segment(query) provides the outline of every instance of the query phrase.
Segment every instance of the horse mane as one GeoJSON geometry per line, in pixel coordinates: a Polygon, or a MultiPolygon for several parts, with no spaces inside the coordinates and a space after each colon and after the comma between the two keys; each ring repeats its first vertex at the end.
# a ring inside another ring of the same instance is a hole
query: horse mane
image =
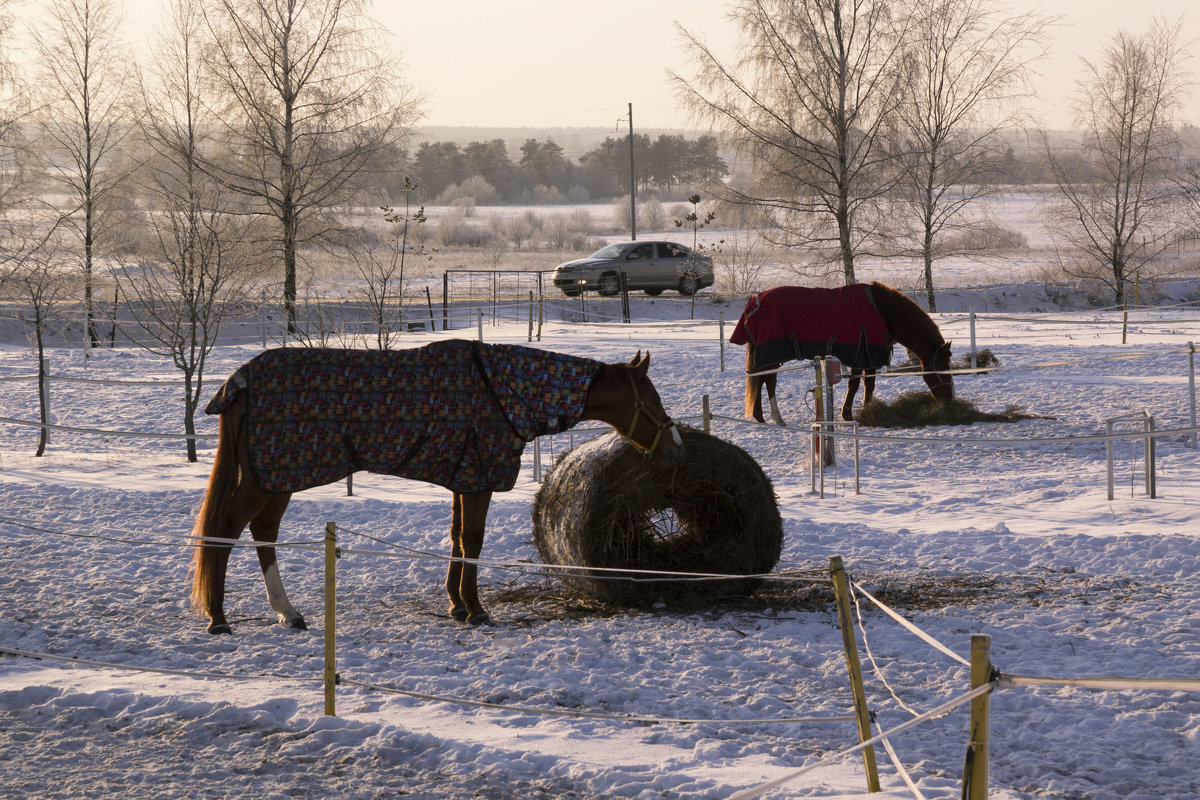
{"type": "Polygon", "coordinates": [[[914,301],[898,290],[874,280],[871,284],[873,302],[887,325],[889,332],[897,342],[914,350],[925,342],[936,348],[945,342],[940,330],[929,314],[914,301]]]}

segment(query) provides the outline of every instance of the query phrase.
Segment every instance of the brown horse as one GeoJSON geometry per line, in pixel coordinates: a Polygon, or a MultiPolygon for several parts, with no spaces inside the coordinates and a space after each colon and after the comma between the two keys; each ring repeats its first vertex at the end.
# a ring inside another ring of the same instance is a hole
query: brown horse
{"type": "Polygon", "coordinates": [[[402,351],[362,351],[295,348],[267,351],[237,370],[223,385],[205,411],[221,414],[219,439],[206,496],[196,519],[191,598],[193,609],[209,618],[209,633],[231,633],[223,608],[226,571],[232,543],[249,523],[271,606],[284,627],[306,629],[304,618],[289,602],[277,568],[274,544],[292,492],[337,480],[358,470],[416,478],[444,486],[452,491],[451,560],[446,580],[452,618],[473,624],[493,624],[478,597],[476,560],[481,552],[491,495],[514,486],[525,444],[540,434],[564,430],[585,419],[607,422],[657,465],[667,467],[679,462],[683,442],[648,376],[649,356],[638,353],[629,364],[611,364],[523,347],[450,341],[402,351]]]}
{"type": "Polygon", "coordinates": [[[835,357],[851,370],[841,416],[847,420],[853,419],[853,404],[862,375],[865,385],[864,403],[873,397],[876,370],[890,363],[893,343],[899,343],[917,356],[922,366],[923,377],[936,401],[945,401],[954,398],[952,377],[948,372],[951,359],[950,342],[945,340],[929,315],[903,293],[877,282],[826,289],[788,286],[767,290],[750,298],[731,337],[731,343],[747,345],[745,415],[764,423],[761,399],[762,386],[767,388],[772,421],[784,425],[776,400],[777,369],[787,360],[835,357]]]}

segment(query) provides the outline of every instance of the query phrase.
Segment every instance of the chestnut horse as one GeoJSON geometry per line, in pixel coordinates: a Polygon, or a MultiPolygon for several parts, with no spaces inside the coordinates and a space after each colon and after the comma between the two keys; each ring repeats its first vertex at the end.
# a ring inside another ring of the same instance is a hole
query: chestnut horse
{"type": "Polygon", "coordinates": [[[764,423],[760,391],[766,386],[773,423],[784,425],[776,400],[777,371],[783,361],[833,356],[851,371],[841,417],[853,420],[853,404],[861,378],[865,384],[864,403],[873,397],[876,370],[890,363],[892,344],[897,342],[916,355],[922,366],[922,376],[935,400],[946,401],[954,397],[952,377],[949,373],[952,349],[928,314],[904,294],[879,282],[826,289],[781,286],[750,297],[730,340],[735,344],[747,344],[745,416],[764,423]]]}
{"type": "Polygon", "coordinates": [[[585,419],[609,423],[658,467],[678,464],[684,445],[648,376],[649,356],[612,364],[516,346],[449,341],[407,351],[364,351],[293,348],[267,351],[242,367],[223,385],[205,411],[220,414],[219,439],[206,495],[196,519],[191,598],[193,609],[209,618],[209,633],[232,633],[223,608],[226,572],[232,544],[248,523],[254,541],[270,604],[283,627],[307,629],[303,616],[289,603],[276,562],[274,543],[292,492],[339,479],[359,469],[420,479],[452,490],[451,555],[446,580],[452,618],[472,624],[494,624],[478,597],[476,559],[480,556],[491,495],[514,486],[525,444],[540,434],[564,430],[585,419]]]}

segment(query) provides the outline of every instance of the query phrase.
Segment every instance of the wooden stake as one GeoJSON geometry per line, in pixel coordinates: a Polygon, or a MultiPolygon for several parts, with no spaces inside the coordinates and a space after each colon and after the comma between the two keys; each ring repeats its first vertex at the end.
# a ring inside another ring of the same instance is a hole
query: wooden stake
{"type": "MultiPolygon", "coordinates": [[[[969,739],[964,767],[964,783],[962,797],[966,800],[986,800],[988,793],[989,769],[989,709],[990,693],[986,693],[970,701],[969,739]]],[[[991,682],[993,669],[990,659],[990,635],[971,635],[971,657],[970,680],[972,690],[991,682]]]]}
{"type": "MultiPolygon", "coordinates": [[[[848,582],[841,557],[833,555],[830,559],[831,576],[834,586],[839,622],[846,654],[852,693],[861,743],[872,738],[869,711],[867,706],[861,668],[850,610],[848,582]]],[[[872,744],[862,749],[869,793],[881,791],[874,748],[872,744]]]]}
{"type": "Polygon", "coordinates": [[[324,713],[328,716],[336,716],[335,705],[335,687],[338,681],[338,675],[336,671],[336,561],[338,554],[336,543],[336,524],[331,521],[326,523],[324,545],[325,564],[324,583],[325,607],[324,634],[324,713]]]}

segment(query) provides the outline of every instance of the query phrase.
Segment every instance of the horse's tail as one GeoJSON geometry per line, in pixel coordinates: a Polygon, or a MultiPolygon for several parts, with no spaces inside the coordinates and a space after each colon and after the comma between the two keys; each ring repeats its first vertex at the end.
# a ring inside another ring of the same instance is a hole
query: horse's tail
{"type": "Polygon", "coordinates": [[[220,600],[216,595],[222,557],[221,546],[205,539],[218,536],[218,522],[222,510],[235,489],[239,472],[238,455],[240,426],[245,416],[235,404],[220,415],[218,443],[206,493],[193,528],[193,536],[198,540],[194,543],[191,567],[191,608],[198,614],[206,614],[213,600],[220,600]]]}
{"type": "Polygon", "coordinates": [[[761,389],[760,379],[752,377],[754,358],[754,346],[751,342],[746,345],[746,364],[745,401],[744,414],[747,419],[752,418],[758,406],[761,389]]]}

